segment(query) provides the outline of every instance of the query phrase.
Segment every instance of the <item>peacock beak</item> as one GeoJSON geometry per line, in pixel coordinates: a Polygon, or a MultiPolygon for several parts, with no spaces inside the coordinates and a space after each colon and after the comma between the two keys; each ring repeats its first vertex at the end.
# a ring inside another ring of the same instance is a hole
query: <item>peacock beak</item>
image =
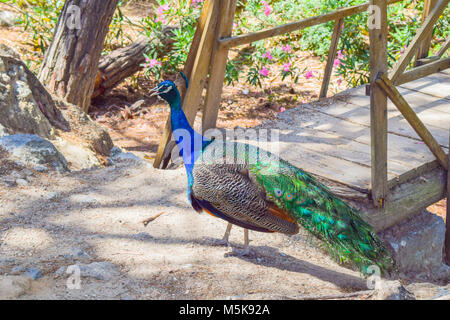
{"type": "Polygon", "coordinates": [[[150,95],[150,97],[154,96],[159,95],[159,88],[158,86],[150,90],[149,94],[150,93],[149,97],[150,95]]]}

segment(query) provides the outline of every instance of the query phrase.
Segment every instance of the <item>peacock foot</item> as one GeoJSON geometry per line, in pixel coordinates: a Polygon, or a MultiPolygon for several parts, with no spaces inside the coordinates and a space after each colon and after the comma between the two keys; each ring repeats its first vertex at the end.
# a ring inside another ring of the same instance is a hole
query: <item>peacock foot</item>
{"type": "Polygon", "coordinates": [[[208,237],[203,237],[203,241],[204,241],[208,243],[208,245],[215,246],[224,246],[229,247],[230,245],[229,241],[226,239],[220,239],[208,237]]]}
{"type": "Polygon", "coordinates": [[[245,249],[241,249],[233,248],[232,250],[227,256],[250,257],[255,255],[255,253],[248,247],[243,248],[245,249]]]}
{"type": "Polygon", "coordinates": [[[230,246],[230,244],[228,240],[229,239],[214,239],[213,241],[213,245],[218,246],[226,246],[226,247],[230,246]]]}

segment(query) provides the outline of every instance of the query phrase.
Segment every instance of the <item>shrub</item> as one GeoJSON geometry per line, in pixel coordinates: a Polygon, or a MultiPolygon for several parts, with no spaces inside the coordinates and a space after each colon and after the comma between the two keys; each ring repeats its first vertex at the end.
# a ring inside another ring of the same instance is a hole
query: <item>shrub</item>
{"type": "MultiPolygon", "coordinates": [[[[299,31],[269,39],[261,40],[243,48],[238,48],[236,53],[231,52],[226,70],[225,81],[230,84],[238,80],[245,71],[245,81],[252,85],[261,86],[263,78],[275,76],[274,72],[280,75],[283,79],[288,78],[292,81],[297,81],[300,75],[308,76],[308,68],[299,68],[295,54],[295,50],[307,50],[323,59],[327,56],[335,22],[329,22],[299,31]]],[[[153,44],[147,57],[149,62],[159,56],[165,56],[159,63],[146,63],[147,72],[159,78],[164,73],[180,69],[184,64],[195,30],[195,23],[200,11],[203,0],[188,1],[158,0],[155,9],[158,14],[143,21],[147,30],[156,30],[161,32],[166,24],[179,24],[183,31],[177,31],[173,39],[175,44],[171,52],[163,52],[166,48],[159,43],[153,44]]],[[[342,7],[352,6],[366,2],[366,0],[322,0],[294,1],[282,0],[274,1],[249,0],[238,2],[238,9],[234,24],[234,34],[238,35],[330,12],[342,7]]],[[[368,14],[362,13],[345,18],[339,45],[339,57],[335,64],[336,73],[342,76],[352,87],[368,82],[369,72],[369,47],[367,22],[368,14]]],[[[404,1],[389,6],[388,13],[389,28],[388,49],[388,65],[392,66],[412,39],[420,23],[420,14],[423,8],[423,1],[417,2],[404,1]]],[[[447,8],[434,31],[435,41],[432,48],[435,52],[449,32],[450,12],[447,8]]]]}

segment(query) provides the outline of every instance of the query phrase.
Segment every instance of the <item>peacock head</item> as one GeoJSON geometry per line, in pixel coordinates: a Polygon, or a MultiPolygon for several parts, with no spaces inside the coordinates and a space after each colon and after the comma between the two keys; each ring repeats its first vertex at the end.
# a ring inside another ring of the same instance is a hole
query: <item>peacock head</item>
{"type": "MultiPolygon", "coordinates": [[[[150,96],[154,96],[156,95],[158,96],[166,101],[172,106],[177,102],[180,100],[180,93],[178,89],[176,84],[172,81],[168,80],[161,82],[158,86],[151,90],[150,95],[150,96]]],[[[188,80],[186,76],[181,72],[180,71],[181,76],[184,80],[186,85],[186,88],[188,88],[188,80]]]]}
{"type": "Polygon", "coordinates": [[[178,90],[174,82],[169,80],[168,80],[161,82],[158,86],[151,90],[151,95],[149,96],[154,96],[156,95],[168,102],[171,105],[175,102],[180,98],[180,95],[178,90]]]}

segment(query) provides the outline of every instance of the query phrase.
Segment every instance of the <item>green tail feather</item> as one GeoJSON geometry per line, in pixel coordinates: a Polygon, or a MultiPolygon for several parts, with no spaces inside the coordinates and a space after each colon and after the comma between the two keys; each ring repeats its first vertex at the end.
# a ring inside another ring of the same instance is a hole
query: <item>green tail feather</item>
{"type": "Polygon", "coordinates": [[[323,242],[327,250],[341,263],[356,265],[363,273],[367,273],[367,268],[375,264],[384,272],[392,272],[395,268],[395,262],[390,252],[373,231],[370,225],[362,219],[359,212],[341,200],[328,189],[317,181],[310,175],[282,160],[278,162],[273,161],[265,163],[260,161],[257,165],[253,166],[251,170],[258,182],[264,189],[270,200],[277,204],[278,206],[287,210],[293,219],[323,242]]]}

